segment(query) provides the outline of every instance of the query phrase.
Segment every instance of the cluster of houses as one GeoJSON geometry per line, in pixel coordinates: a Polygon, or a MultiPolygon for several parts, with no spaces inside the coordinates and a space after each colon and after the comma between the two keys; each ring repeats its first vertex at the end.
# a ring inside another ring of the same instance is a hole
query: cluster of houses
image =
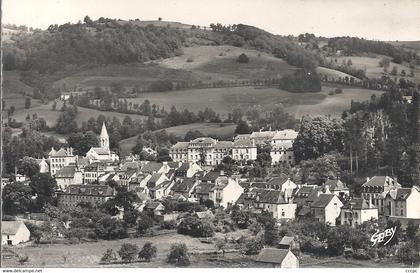
{"type": "MultiPolygon", "coordinates": [[[[83,156],[73,155],[72,148],[56,150],[52,149],[47,159],[38,160],[41,172],[50,172],[58,183],[57,200],[59,207],[73,207],[84,201],[98,206],[117,194],[113,185],[122,186],[135,193],[140,197],[141,203],[136,207],[140,210],[146,210],[157,216],[162,216],[165,209],[160,201],[167,198],[183,201],[201,203],[210,199],[216,207],[228,207],[234,205],[256,213],[267,211],[271,212],[274,218],[285,221],[297,218],[306,218],[310,216],[320,221],[331,225],[344,224],[355,226],[372,219],[393,218],[403,221],[410,219],[420,219],[420,191],[419,187],[404,188],[392,178],[387,176],[375,176],[367,179],[361,188],[361,195],[356,197],[340,179],[330,179],[321,185],[303,184],[292,180],[288,175],[273,175],[263,179],[252,179],[236,175],[227,175],[222,171],[215,171],[208,167],[219,163],[227,155],[239,160],[255,160],[257,145],[270,145],[274,164],[281,162],[293,164],[293,142],[297,134],[294,130],[256,132],[246,135],[238,135],[233,142],[215,140],[211,138],[200,138],[187,142],[179,142],[171,148],[170,155],[174,160],[170,162],[156,162],[142,161],[132,155],[120,160],[109,148],[109,137],[104,124],[100,136],[100,147],[93,147],[83,156]]],[[[1,243],[14,244],[12,239],[3,238],[1,243]]],[[[16,225],[15,231],[21,228],[16,225]]]]}

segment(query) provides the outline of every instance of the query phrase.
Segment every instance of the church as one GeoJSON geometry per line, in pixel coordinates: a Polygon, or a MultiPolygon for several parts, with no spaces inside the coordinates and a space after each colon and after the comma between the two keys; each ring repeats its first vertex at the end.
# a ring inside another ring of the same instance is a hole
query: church
{"type": "Polygon", "coordinates": [[[95,162],[104,162],[106,161],[111,162],[118,161],[119,159],[118,155],[111,151],[109,147],[109,136],[106,128],[105,123],[103,123],[100,135],[100,147],[92,147],[86,154],[86,158],[88,158],[90,163],[95,162]]]}

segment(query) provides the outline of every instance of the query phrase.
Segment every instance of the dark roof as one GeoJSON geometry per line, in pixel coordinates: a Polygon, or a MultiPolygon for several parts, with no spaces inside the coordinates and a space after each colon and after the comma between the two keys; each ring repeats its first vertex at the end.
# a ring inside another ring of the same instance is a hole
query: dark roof
{"type": "Polygon", "coordinates": [[[106,185],[69,185],[64,193],[58,193],[61,194],[80,195],[101,196],[112,196],[113,194],[113,189],[106,185]]]}
{"type": "Polygon", "coordinates": [[[412,189],[410,188],[399,188],[397,189],[389,192],[389,193],[393,199],[398,200],[404,200],[408,198],[411,193],[412,189]]]}
{"type": "Polygon", "coordinates": [[[182,165],[176,170],[179,171],[186,171],[190,168],[190,164],[188,163],[182,163],[182,165]]]}
{"type": "Polygon", "coordinates": [[[369,208],[369,204],[367,200],[365,200],[362,198],[353,198],[353,199],[346,202],[343,206],[343,208],[350,209],[360,210],[363,209],[367,209],[369,208]]]}
{"type": "Polygon", "coordinates": [[[257,194],[257,195],[259,198],[258,202],[262,203],[275,204],[283,204],[287,203],[284,199],[281,191],[268,190],[264,190],[257,194]]]}
{"type": "Polygon", "coordinates": [[[287,255],[290,250],[286,249],[267,248],[263,248],[265,249],[262,249],[258,256],[256,260],[257,262],[268,263],[281,264],[284,259],[287,255]]]}
{"type": "Polygon", "coordinates": [[[282,185],[288,180],[288,176],[283,174],[279,175],[281,176],[271,177],[267,182],[267,184],[270,185],[282,185]]]}
{"type": "Polygon", "coordinates": [[[300,197],[304,196],[308,196],[314,191],[315,191],[317,190],[313,187],[309,186],[303,186],[297,190],[295,194],[296,196],[300,197]]]}
{"type": "Polygon", "coordinates": [[[204,181],[215,181],[220,175],[220,173],[215,171],[211,171],[207,173],[202,179],[204,181]]]}
{"type": "Polygon", "coordinates": [[[336,195],[332,194],[320,194],[316,200],[311,204],[311,207],[318,208],[325,208],[330,202],[334,197],[336,195]]]}
{"type": "Polygon", "coordinates": [[[209,193],[213,187],[215,185],[208,183],[204,182],[199,184],[195,187],[195,190],[194,188],[195,193],[200,194],[209,194],[209,193]]]}
{"type": "Polygon", "coordinates": [[[154,173],[152,172],[157,172],[162,168],[163,164],[164,163],[153,162],[149,162],[149,163],[145,165],[142,169],[143,172],[154,173]]]}
{"type": "Polygon", "coordinates": [[[196,181],[192,178],[184,178],[183,180],[176,182],[174,186],[172,187],[172,191],[175,192],[185,192],[183,193],[189,192],[194,185],[196,181]]]}
{"type": "Polygon", "coordinates": [[[299,210],[298,215],[299,216],[305,216],[309,214],[310,212],[311,214],[311,211],[309,207],[303,207],[303,208],[299,210]]]}

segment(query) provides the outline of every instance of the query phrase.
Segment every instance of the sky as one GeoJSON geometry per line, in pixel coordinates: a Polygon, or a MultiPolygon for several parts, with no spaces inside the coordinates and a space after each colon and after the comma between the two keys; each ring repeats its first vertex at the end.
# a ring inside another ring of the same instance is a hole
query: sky
{"type": "Polygon", "coordinates": [[[160,16],[165,21],[173,21],[204,26],[211,23],[234,24],[242,23],[258,27],[275,34],[286,35],[296,35],[307,32],[326,37],[343,36],[355,36],[369,39],[393,41],[420,40],[420,1],[416,0],[147,0],[3,0],[2,12],[3,18],[3,23],[8,23],[45,29],[52,24],[75,23],[88,15],[95,20],[100,17],[123,19],[155,20],[160,16]]]}

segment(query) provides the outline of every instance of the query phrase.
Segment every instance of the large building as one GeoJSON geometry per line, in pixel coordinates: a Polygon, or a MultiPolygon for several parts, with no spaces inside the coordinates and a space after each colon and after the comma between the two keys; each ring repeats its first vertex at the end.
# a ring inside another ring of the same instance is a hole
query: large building
{"type": "Polygon", "coordinates": [[[110,150],[109,143],[109,136],[106,128],[105,123],[103,123],[100,135],[100,147],[93,147],[86,153],[86,157],[89,158],[90,162],[107,161],[113,162],[119,160],[119,157],[115,153],[110,150]]]}
{"type": "Polygon", "coordinates": [[[257,149],[255,144],[253,141],[243,140],[236,140],[235,142],[229,141],[221,141],[208,137],[201,137],[188,142],[179,142],[171,147],[169,154],[173,161],[186,163],[188,162],[193,163],[197,163],[201,165],[213,166],[222,163],[223,158],[230,156],[237,160],[256,160],[257,149]]]}
{"type": "Polygon", "coordinates": [[[49,153],[50,170],[51,176],[54,176],[58,170],[62,168],[71,164],[75,164],[76,162],[76,156],[73,155],[73,148],[61,148],[57,151],[52,147],[50,152],[49,153]]]}
{"type": "Polygon", "coordinates": [[[110,198],[114,196],[114,190],[108,186],[104,185],[69,185],[65,191],[57,193],[57,202],[59,207],[76,207],[80,202],[90,203],[93,205],[99,205],[104,203],[110,198]]]}

